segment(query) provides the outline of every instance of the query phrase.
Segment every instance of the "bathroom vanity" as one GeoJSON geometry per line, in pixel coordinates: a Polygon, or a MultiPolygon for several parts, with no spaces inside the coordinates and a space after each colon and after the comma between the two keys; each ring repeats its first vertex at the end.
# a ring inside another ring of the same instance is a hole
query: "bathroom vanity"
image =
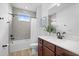
{"type": "Polygon", "coordinates": [[[76,41],[75,42],[73,41],[70,42],[70,40],[69,41],[64,39],[63,40],[60,40],[56,38],[53,38],[53,37],[44,37],[44,36],[41,36],[38,38],[38,56],[78,56],[79,55],[79,47],[76,46],[76,44],[79,44],[78,40],[77,42],[76,41]],[[78,48],[78,49],[75,49],[78,48]],[[69,42],[70,42],[70,43],[69,42]],[[68,45],[69,44],[69,45],[68,45]]]}

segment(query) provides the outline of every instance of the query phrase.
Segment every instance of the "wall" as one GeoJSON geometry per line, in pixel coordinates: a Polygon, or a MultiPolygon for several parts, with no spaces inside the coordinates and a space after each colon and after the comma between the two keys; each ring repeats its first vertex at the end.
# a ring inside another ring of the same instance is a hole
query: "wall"
{"type": "MultiPolygon", "coordinates": [[[[15,40],[18,39],[30,39],[31,31],[31,22],[24,22],[18,21],[18,16],[14,16],[13,19],[13,33],[15,40]]],[[[13,8],[13,13],[16,14],[27,15],[31,17],[35,17],[35,13],[30,11],[26,11],[21,9],[15,8],[13,8]]]]}
{"type": "MultiPolygon", "coordinates": [[[[37,28],[38,32],[38,36],[44,35],[48,35],[48,34],[44,29],[46,28],[42,27],[41,26],[42,18],[45,17],[47,18],[46,22],[47,21],[48,22],[48,10],[49,4],[44,4],[46,3],[42,4],[37,8],[36,16],[37,20],[37,24],[38,30],[37,28]]],[[[48,23],[46,24],[48,25],[48,23]]]]}
{"type": "Polygon", "coordinates": [[[70,39],[74,38],[72,39],[78,39],[79,37],[78,38],[79,34],[79,26],[78,28],[79,22],[79,4],[76,4],[71,6],[67,8],[66,8],[60,12],[56,13],[56,22],[58,26],[57,27],[58,30],[56,30],[61,32],[65,31],[66,32],[66,36],[64,37],[68,38],[69,36],[69,40],[70,39]]]}
{"type": "Polygon", "coordinates": [[[37,19],[36,18],[32,18],[31,21],[31,41],[32,43],[36,43],[37,41],[37,37],[38,39],[37,34],[38,36],[37,30],[38,32],[37,27],[37,19]]]}
{"type": "Polygon", "coordinates": [[[40,35],[40,25],[41,13],[41,6],[39,6],[36,11],[36,16],[37,22],[36,20],[37,24],[37,31],[38,35],[36,36],[40,35]]]}
{"type": "MultiPolygon", "coordinates": [[[[44,4],[41,5],[41,17],[40,22],[41,22],[42,22],[42,18],[45,17],[46,17],[46,21],[45,19],[46,23],[46,27],[48,24],[48,10],[49,4],[44,3],[44,4]]],[[[41,27],[42,24],[40,23],[40,31],[40,35],[47,35],[47,32],[43,29],[45,29],[45,27],[41,27]]]]}
{"type": "Polygon", "coordinates": [[[9,35],[13,34],[12,33],[12,15],[10,15],[10,12],[12,14],[12,8],[10,4],[9,3],[10,8],[9,6],[9,16],[8,15],[9,21],[9,35]]]}

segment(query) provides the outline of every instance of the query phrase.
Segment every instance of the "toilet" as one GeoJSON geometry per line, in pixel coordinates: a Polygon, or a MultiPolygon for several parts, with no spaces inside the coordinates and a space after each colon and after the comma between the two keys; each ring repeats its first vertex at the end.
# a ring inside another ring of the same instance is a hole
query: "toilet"
{"type": "Polygon", "coordinates": [[[32,55],[35,56],[33,55],[38,55],[38,43],[31,43],[30,46],[32,49],[32,55]]]}

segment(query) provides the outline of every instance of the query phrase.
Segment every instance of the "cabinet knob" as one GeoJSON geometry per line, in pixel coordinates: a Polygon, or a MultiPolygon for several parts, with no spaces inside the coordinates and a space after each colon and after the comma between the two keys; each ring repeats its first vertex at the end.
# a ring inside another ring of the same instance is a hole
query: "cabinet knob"
{"type": "Polygon", "coordinates": [[[11,23],[9,21],[6,23],[11,23]]]}

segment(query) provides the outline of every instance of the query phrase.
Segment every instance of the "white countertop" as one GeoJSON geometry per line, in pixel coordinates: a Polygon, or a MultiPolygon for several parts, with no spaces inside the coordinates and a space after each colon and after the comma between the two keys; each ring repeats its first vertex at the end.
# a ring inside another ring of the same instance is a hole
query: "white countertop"
{"type": "Polygon", "coordinates": [[[57,39],[56,37],[50,36],[38,36],[41,38],[49,42],[54,44],[67,50],[79,55],[79,40],[75,40],[67,39],[57,39]]]}

